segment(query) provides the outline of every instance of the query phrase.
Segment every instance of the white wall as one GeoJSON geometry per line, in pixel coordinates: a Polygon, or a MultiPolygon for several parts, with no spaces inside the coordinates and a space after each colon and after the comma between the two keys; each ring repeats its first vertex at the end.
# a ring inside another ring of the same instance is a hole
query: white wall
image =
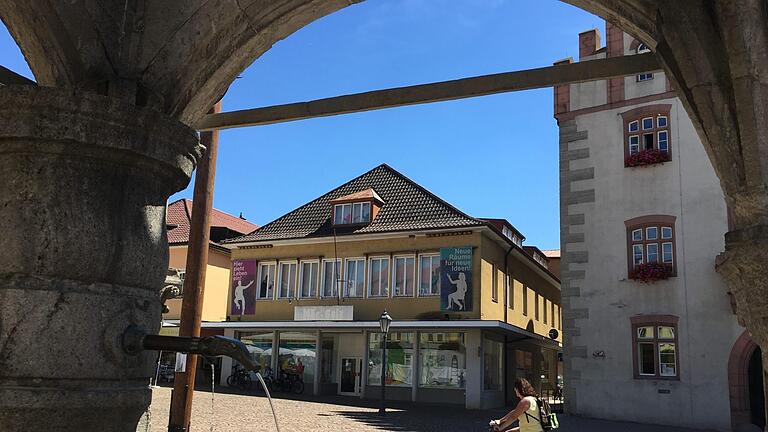
{"type": "Polygon", "coordinates": [[[688,117],[677,98],[652,103],[672,104],[670,119],[673,157],[671,162],[650,167],[624,168],[623,123],[620,113],[636,106],[578,116],[576,120],[579,131],[588,131],[588,139],[581,145],[590,149],[590,158],[570,162],[570,169],[594,167],[594,180],[572,183],[572,190],[595,188],[595,203],[569,205],[569,214],[585,213],[585,225],[569,230],[585,232],[585,242],[565,251],[588,250],[588,264],[571,264],[570,270],[586,270],[579,298],[572,298],[570,308],[589,308],[589,319],[577,319],[578,335],[566,342],[587,347],[587,358],[572,358],[573,366],[582,375],[577,382],[577,410],[579,415],[724,430],[730,429],[730,410],[727,375],[728,358],[734,342],[742,331],[731,311],[726,286],[714,268],[715,256],[724,249],[723,235],[727,230],[725,204],[718,180],[688,117]],[[676,256],[678,276],[651,285],[627,280],[627,252],[625,220],[651,214],[676,215],[676,256]],[[633,378],[632,335],[629,317],[640,314],[667,314],[679,316],[680,381],[637,380],[633,378]],[[605,351],[605,358],[594,358],[591,353],[598,350],[605,351]],[[659,389],[670,390],[669,394],[658,394],[659,389]]]}

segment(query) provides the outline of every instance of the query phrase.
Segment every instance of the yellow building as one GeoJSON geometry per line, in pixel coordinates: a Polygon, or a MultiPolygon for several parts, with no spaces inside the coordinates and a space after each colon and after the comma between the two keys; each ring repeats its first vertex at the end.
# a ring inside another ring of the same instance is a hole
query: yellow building
{"type": "MultiPolygon", "coordinates": [[[[392,399],[459,404],[471,408],[501,406],[514,400],[512,385],[516,377],[525,377],[543,389],[552,388],[556,380],[561,323],[559,279],[548,270],[544,254],[531,255],[522,248],[523,236],[505,219],[474,219],[386,165],[381,165],[249,234],[221,243],[232,251],[233,269],[227,322],[204,324],[206,328],[224,329],[226,334],[247,343],[256,362],[266,369],[299,368],[308,392],[378,398],[381,378],[381,346],[378,319],[385,309],[394,318],[387,342],[387,398],[392,399]]],[[[230,363],[227,359],[221,369],[226,371],[230,363]]]]}
{"type": "MultiPolygon", "coordinates": [[[[211,226],[208,261],[206,271],[205,288],[202,317],[202,321],[225,321],[227,313],[227,296],[230,278],[230,269],[231,261],[229,249],[219,245],[222,240],[239,236],[254,231],[258,226],[238,217],[230,215],[217,209],[212,209],[211,218],[211,226]]],[[[177,274],[183,279],[185,273],[192,209],[192,201],[183,199],[168,204],[166,216],[169,251],[169,266],[171,273],[177,274]]],[[[167,312],[163,314],[163,320],[166,325],[164,333],[173,333],[174,325],[179,322],[183,292],[179,296],[166,300],[167,312]]]]}

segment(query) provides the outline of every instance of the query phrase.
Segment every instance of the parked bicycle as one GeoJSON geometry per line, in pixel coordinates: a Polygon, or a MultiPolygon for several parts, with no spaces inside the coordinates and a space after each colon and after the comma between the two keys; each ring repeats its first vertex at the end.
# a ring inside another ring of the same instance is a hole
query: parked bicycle
{"type": "Polygon", "coordinates": [[[284,369],[280,371],[278,378],[273,381],[272,388],[287,393],[302,394],[305,387],[302,376],[294,372],[285,370],[284,369]]]}
{"type": "Polygon", "coordinates": [[[251,389],[253,384],[252,379],[249,372],[242,367],[238,365],[236,365],[234,370],[231,375],[227,379],[227,386],[245,389],[251,389]]]}

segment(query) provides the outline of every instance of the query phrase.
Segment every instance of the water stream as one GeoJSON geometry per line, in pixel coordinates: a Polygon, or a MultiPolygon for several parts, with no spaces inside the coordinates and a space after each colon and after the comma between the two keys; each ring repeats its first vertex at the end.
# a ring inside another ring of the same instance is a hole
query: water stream
{"type": "Polygon", "coordinates": [[[277,432],[280,432],[278,421],[269,390],[260,372],[256,372],[256,376],[261,384],[268,399],[273,416],[277,432]]]}

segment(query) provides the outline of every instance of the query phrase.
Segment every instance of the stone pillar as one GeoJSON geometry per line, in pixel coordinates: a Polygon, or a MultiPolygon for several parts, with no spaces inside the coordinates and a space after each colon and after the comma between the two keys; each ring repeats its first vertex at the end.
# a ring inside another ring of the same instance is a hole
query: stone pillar
{"type": "Polygon", "coordinates": [[[0,259],[0,431],[134,431],[152,396],[147,382],[153,371],[155,351],[129,357],[121,349],[121,334],[133,323],[153,332],[159,330],[161,319],[160,290],[167,270],[168,252],[165,225],[166,198],[187,184],[201,150],[194,130],[159,113],[106,97],[47,87],[21,86],[0,88],[0,259]]]}

